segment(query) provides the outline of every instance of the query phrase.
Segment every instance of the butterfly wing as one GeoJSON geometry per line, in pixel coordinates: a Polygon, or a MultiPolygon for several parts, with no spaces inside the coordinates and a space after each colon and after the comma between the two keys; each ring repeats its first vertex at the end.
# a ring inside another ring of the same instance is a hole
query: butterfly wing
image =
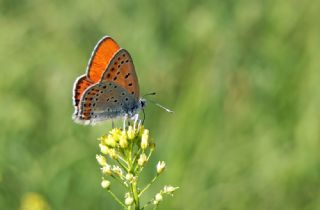
{"type": "Polygon", "coordinates": [[[90,59],[87,66],[86,75],[81,76],[75,81],[73,89],[73,103],[75,107],[75,114],[79,112],[79,104],[81,97],[86,89],[90,86],[100,81],[101,77],[105,71],[112,58],[120,48],[116,42],[109,36],[105,36],[98,42],[93,51],[90,59]]]}
{"type": "Polygon", "coordinates": [[[85,92],[81,98],[81,101],[79,105],[79,112],[74,114],[74,120],[81,123],[88,124],[92,124],[96,122],[101,121],[108,119],[120,117],[126,115],[132,116],[139,108],[139,101],[135,97],[135,96],[119,85],[114,82],[110,81],[103,81],[89,87],[85,92]]]}
{"type": "Polygon", "coordinates": [[[98,42],[93,51],[87,67],[87,77],[92,81],[95,83],[100,81],[101,77],[107,68],[107,67],[111,60],[118,51],[120,48],[118,44],[111,38],[111,37],[108,36],[104,37],[98,42]]]}
{"type": "Polygon", "coordinates": [[[76,107],[78,107],[82,93],[91,85],[94,84],[89,80],[88,79],[86,75],[83,75],[78,78],[77,79],[74,84],[73,93],[73,105],[76,107]]]}
{"type": "Polygon", "coordinates": [[[139,100],[140,95],[138,79],[135,70],[133,62],[131,57],[129,53],[124,49],[120,49],[113,57],[110,62],[106,70],[102,76],[100,81],[111,81],[125,89],[126,91],[132,95],[138,100],[139,100]]]}

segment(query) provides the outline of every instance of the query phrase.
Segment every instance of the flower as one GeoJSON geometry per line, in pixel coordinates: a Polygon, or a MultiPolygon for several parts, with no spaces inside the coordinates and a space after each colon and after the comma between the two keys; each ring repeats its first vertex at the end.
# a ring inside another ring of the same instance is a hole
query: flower
{"type": "Polygon", "coordinates": [[[141,147],[144,151],[146,149],[148,145],[149,131],[148,129],[144,129],[144,131],[141,137],[141,147]]]}
{"type": "Polygon", "coordinates": [[[134,177],[133,174],[129,173],[125,175],[127,176],[125,177],[127,181],[131,182],[132,181],[134,177]]]}
{"type": "Polygon", "coordinates": [[[163,199],[162,195],[160,194],[162,193],[157,193],[154,199],[153,203],[154,205],[158,205],[160,201],[164,200],[163,199]]]}
{"type": "Polygon", "coordinates": [[[118,142],[120,138],[121,134],[122,136],[122,132],[119,128],[115,128],[113,129],[109,132],[110,136],[111,134],[112,136],[116,142],[118,142]]]}
{"type": "Polygon", "coordinates": [[[160,161],[158,162],[156,167],[157,171],[158,174],[162,173],[165,169],[166,164],[165,163],[164,161],[160,161]]]}
{"type": "Polygon", "coordinates": [[[170,186],[164,186],[163,193],[170,195],[173,195],[173,192],[177,190],[179,187],[175,187],[168,185],[170,186]]]}
{"type": "Polygon", "coordinates": [[[120,167],[119,166],[115,166],[115,164],[112,168],[112,171],[117,175],[121,177],[122,177],[123,173],[120,167]]]}
{"type": "Polygon", "coordinates": [[[102,173],[106,175],[111,175],[112,173],[111,166],[109,164],[105,164],[101,169],[102,173]]]}
{"type": "Polygon", "coordinates": [[[103,179],[101,183],[102,188],[107,189],[109,189],[111,184],[111,182],[107,180],[105,180],[103,179]]]}
{"type": "Polygon", "coordinates": [[[119,158],[118,157],[117,153],[115,149],[110,149],[109,148],[108,153],[110,157],[110,158],[115,159],[119,158]]]}
{"type": "Polygon", "coordinates": [[[116,147],[116,141],[113,135],[109,134],[109,135],[106,136],[108,137],[103,138],[105,144],[110,147],[116,147]]]}
{"type": "Polygon", "coordinates": [[[127,135],[129,140],[131,140],[135,138],[135,132],[132,126],[129,126],[128,128],[127,135]]]}
{"type": "Polygon", "coordinates": [[[132,205],[132,204],[134,200],[129,193],[126,193],[125,196],[125,204],[128,206],[132,205]]]}
{"type": "Polygon", "coordinates": [[[138,160],[138,164],[139,166],[143,166],[147,161],[147,155],[146,157],[145,153],[142,153],[139,158],[138,160]]]}
{"type": "Polygon", "coordinates": [[[127,136],[125,132],[123,132],[119,139],[119,143],[121,148],[126,148],[128,145],[127,136]]]}
{"type": "Polygon", "coordinates": [[[108,147],[105,145],[100,143],[99,145],[101,153],[107,155],[108,153],[108,147]]]}
{"type": "Polygon", "coordinates": [[[106,159],[104,156],[100,155],[96,155],[97,162],[102,166],[105,166],[107,164],[106,159]]]}

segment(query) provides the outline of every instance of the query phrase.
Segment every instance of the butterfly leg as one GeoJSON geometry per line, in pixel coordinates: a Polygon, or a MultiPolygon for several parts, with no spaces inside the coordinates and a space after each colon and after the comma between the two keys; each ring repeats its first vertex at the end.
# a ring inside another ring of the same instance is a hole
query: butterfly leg
{"type": "Polygon", "coordinates": [[[138,125],[138,129],[140,132],[141,126],[141,124],[142,122],[139,118],[138,122],[139,120],[138,125]]]}
{"type": "Polygon", "coordinates": [[[137,122],[139,118],[139,114],[135,114],[132,119],[134,119],[134,129],[138,128],[135,126],[137,126],[137,122]]]}
{"type": "Polygon", "coordinates": [[[125,114],[123,121],[123,131],[126,131],[125,127],[126,129],[126,121],[128,116],[126,115],[125,114]]]}

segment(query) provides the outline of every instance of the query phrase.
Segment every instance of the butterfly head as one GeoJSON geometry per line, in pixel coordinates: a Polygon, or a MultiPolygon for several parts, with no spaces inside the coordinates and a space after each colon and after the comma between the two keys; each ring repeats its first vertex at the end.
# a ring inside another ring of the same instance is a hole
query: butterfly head
{"type": "Polygon", "coordinates": [[[146,99],[140,98],[140,101],[139,99],[141,109],[145,109],[144,108],[147,104],[147,103],[146,99]]]}

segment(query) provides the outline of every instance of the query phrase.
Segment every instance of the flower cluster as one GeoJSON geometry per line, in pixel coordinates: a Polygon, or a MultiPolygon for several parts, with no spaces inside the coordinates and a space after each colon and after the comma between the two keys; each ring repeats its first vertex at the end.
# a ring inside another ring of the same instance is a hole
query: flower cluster
{"type": "Polygon", "coordinates": [[[116,128],[112,129],[109,133],[99,138],[99,145],[101,154],[96,155],[97,161],[101,167],[101,171],[103,175],[101,184],[102,188],[107,189],[108,191],[119,204],[126,209],[130,209],[134,206],[137,209],[143,209],[149,205],[158,206],[163,199],[163,195],[173,195],[173,192],[178,189],[178,187],[166,186],[152,199],[145,205],[141,207],[140,198],[143,194],[156,180],[159,175],[164,172],[166,165],[164,161],[159,161],[155,168],[155,176],[144,188],[140,189],[138,185],[138,181],[141,173],[144,167],[148,162],[155,148],[154,140],[149,135],[149,130],[142,126],[137,129],[129,125],[125,131],[116,128]],[[113,193],[111,189],[112,187],[111,179],[119,182],[125,187],[124,200],[121,199],[113,193]]]}

